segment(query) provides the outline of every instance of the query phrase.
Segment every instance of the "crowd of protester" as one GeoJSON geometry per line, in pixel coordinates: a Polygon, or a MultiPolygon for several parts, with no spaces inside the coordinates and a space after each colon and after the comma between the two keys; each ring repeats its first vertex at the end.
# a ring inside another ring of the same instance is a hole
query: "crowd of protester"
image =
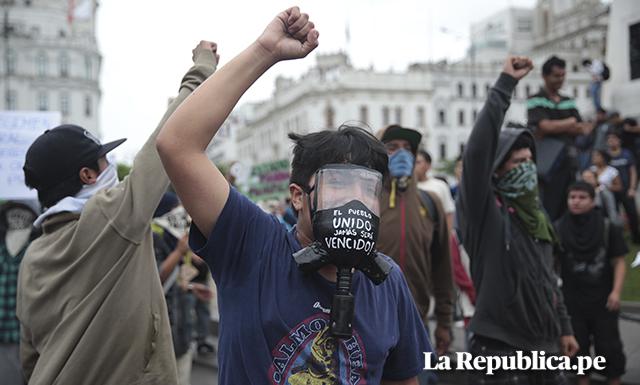
{"type": "MultiPolygon", "coordinates": [[[[640,240],[636,201],[640,155],[640,125],[601,104],[600,89],[610,74],[600,60],[584,61],[591,74],[595,113],[592,119],[584,119],[572,98],[562,95],[566,63],[554,55],[541,66],[542,88],[528,99],[528,124],[519,126],[503,121],[516,84],[534,68],[530,58],[508,57],[475,123],[464,153],[456,160],[453,187],[435,174],[420,131],[398,125],[380,128],[375,135],[361,127],[347,125],[307,135],[290,134],[294,144],[289,198],[255,204],[242,195],[207,158],[204,150],[242,94],[270,67],[280,61],[305,57],[318,45],[318,33],[308,16],[295,7],[280,13],[252,45],[217,72],[217,44],[203,41],[193,51],[194,66],[183,76],[178,95],[136,158],[130,175],[120,182],[105,155],[125,140],[102,144],[79,126],[65,125],[46,131],[30,147],[24,163],[25,183],[37,191],[40,208],[23,202],[6,202],[0,208],[0,375],[3,384],[188,384],[194,353],[218,359],[221,384],[269,383],[288,384],[344,383],[362,378],[373,384],[421,384],[438,382],[437,374],[423,369],[423,351],[446,355],[450,350],[455,318],[463,321],[466,349],[476,356],[515,356],[517,351],[544,351],[551,355],[590,355],[590,345],[609,362],[603,373],[611,384],[618,384],[625,371],[625,358],[618,327],[620,298],[625,275],[625,227],[636,245],[640,240]],[[322,248],[321,192],[359,201],[358,215],[373,217],[378,266],[389,266],[380,282],[365,277],[361,262],[348,266],[354,276],[349,288],[357,305],[353,317],[353,338],[341,339],[332,335],[331,299],[342,265],[334,261],[302,273],[293,257],[302,250],[322,248]],[[326,171],[380,176],[379,189],[367,196],[360,184],[347,180],[332,191],[316,185],[326,171]],[[211,344],[209,303],[215,296],[220,320],[218,347],[211,344]]],[[[470,372],[469,383],[560,384],[567,382],[562,370],[538,371],[501,371],[490,377],[480,371],[470,372]]],[[[588,374],[576,378],[581,385],[589,382],[588,374]]]]}

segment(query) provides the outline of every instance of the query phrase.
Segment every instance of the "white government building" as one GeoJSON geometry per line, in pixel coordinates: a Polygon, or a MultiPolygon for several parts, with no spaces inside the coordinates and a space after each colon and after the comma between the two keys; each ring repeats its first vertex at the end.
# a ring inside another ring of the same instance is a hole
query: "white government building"
{"type": "Polygon", "coordinates": [[[95,16],[97,0],[0,0],[2,35],[0,39],[0,91],[2,95],[0,102],[0,110],[53,111],[60,111],[63,123],[71,122],[82,126],[100,137],[99,118],[99,109],[101,94],[99,83],[99,77],[102,58],[97,46],[95,31],[95,16]]]}
{"type": "Polygon", "coordinates": [[[539,0],[534,9],[508,8],[471,26],[471,47],[466,58],[458,62],[415,63],[402,72],[383,72],[352,67],[347,53],[317,54],[316,65],[299,79],[277,78],[272,98],[261,102],[244,105],[233,113],[225,124],[224,133],[215,139],[209,148],[210,157],[217,162],[240,162],[246,167],[291,157],[291,144],[286,135],[290,132],[306,133],[337,126],[348,121],[364,121],[374,132],[388,124],[396,123],[419,130],[423,135],[422,145],[430,152],[436,163],[457,157],[466,142],[476,115],[483,104],[489,88],[500,72],[505,55],[509,53],[530,55],[535,60],[536,70],[518,85],[506,120],[526,123],[526,96],[537,92],[542,84],[541,63],[553,53],[567,60],[567,79],[563,93],[575,97],[582,114],[588,116],[594,111],[588,94],[590,77],[581,64],[584,58],[603,58],[607,29],[608,7],[597,0],[539,0]]]}

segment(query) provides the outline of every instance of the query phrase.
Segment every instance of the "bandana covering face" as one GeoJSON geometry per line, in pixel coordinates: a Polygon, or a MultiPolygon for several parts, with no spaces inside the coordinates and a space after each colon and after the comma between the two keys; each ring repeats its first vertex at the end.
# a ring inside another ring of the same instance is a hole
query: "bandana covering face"
{"type": "Polygon", "coordinates": [[[391,176],[395,178],[408,177],[412,175],[414,163],[414,158],[413,154],[409,151],[405,149],[400,149],[395,152],[389,157],[389,162],[388,166],[391,176]]]}
{"type": "Polygon", "coordinates": [[[62,199],[53,206],[46,210],[43,214],[38,217],[34,223],[34,227],[39,227],[47,217],[48,217],[61,212],[81,212],[84,206],[89,199],[98,192],[104,189],[113,187],[118,184],[118,179],[116,166],[113,164],[109,164],[107,168],[101,172],[93,185],[84,185],[80,191],[73,197],[68,196],[62,199]]]}
{"type": "Polygon", "coordinates": [[[520,164],[509,171],[498,180],[497,188],[503,196],[509,199],[514,199],[529,194],[533,191],[537,191],[538,182],[537,177],[537,169],[535,163],[528,161],[520,164]]]}
{"type": "Polygon", "coordinates": [[[532,236],[537,239],[554,243],[557,241],[556,235],[552,226],[545,212],[541,209],[541,205],[539,199],[537,173],[536,165],[531,161],[527,161],[522,163],[510,170],[497,181],[496,186],[498,192],[504,199],[506,204],[516,210],[515,214],[523,225],[526,231],[532,236]]]}

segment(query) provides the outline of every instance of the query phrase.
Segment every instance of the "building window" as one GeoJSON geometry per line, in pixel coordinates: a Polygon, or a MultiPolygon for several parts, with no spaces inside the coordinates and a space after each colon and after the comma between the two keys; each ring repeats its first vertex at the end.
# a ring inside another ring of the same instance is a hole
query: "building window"
{"type": "Polygon", "coordinates": [[[636,23],[629,27],[629,41],[630,75],[632,80],[640,78],[640,23],[636,23]]]}
{"type": "Polygon", "coordinates": [[[488,83],[486,83],[485,86],[485,94],[488,96],[490,88],[490,84],[488,83]]]}
{"type": "Polygon", "coordinates": [[[478,112],[477,109],[473,109],[472,114],[473,121],[475,124],[476,119],[477,121],[477,116],[478,112]]]}
{"type": "Polygon", "coordinates": [[[44,52],[39,52],[36,59],[37,63],[37,72],[38,76],[42,77],[46,76],[47,72],[48,61],[47,54],[44,52]]]}
{"type": "Polygon", "coordinates": [[[442,142],[441,142],[439,146],[439,159],[442,160],[446,160],[447,158],[447,152],[446,143],[442,142]]]}
{"type": "Polygon", "coordinates": [[[85,59],[85,77],[90,80],[93,79],[93,71],[92,60],[90,56],[86,54],[85,59]]]}
{"type": "Polygon", "coordinates": [[[68,93],[63,91],[60,95],[60,110],[62,115],[67,117],[70,113],[70,98],[68,93]]]}
{"type": "Polygon", "coordinates": [[[335,126],[334,125],[335,112],[332,106],[331,105],[327,105],[325,109],[325,124],[326,128],[331,129],[335,126]]]}
{"type": "Polygon", "coordinates": [[[59,68],[60,72],[59,73],[61,78],[67,78],[69,75],[69,58],[68,54],[64,52],[60,54],[59,61],[59,68]]]}
{"type": "Polygon", "coordinates": [[[465,147],[465,143],[464,142],[460,142],[459,145],[459,153],[461,156],[464,152],[465,147]]]}
{"type": "Polygon", "coordinates": [[[93,113],[93,110],[92,99],[90,95],[86,95],[85,98],[85,104],[84,108],[85,116],[87,117],[91,117],[93,113]]]}
{"type": "Polygon", "coordinates": [[[17,108],[17,91],[13,90],[7,90],[5,96],[5,105],[7,110],[16,110],[17,108]]]}
{"type": "Polygon", "coordinates": [[[396,107],[395,110],[395,124],[402,125],[402,108],[400,107],[396,107]]]}
{"type": "Polygon", "coordinates": [[[459,126],[464,126],[465,122],[465,118],[464,109],[463,111],[462,109],[458,111],[458,122],[459,126]]]}
{"type": "Polygon", "coordinates": [[[420,127],[426,127],[426,116],[424,107],[420,106],[416,108],[416,118],[417,126],[420,127]]]}
{"type": "Polygon", "coordinates": [[[518,32],[531,32],[532,30],[532,20],[530,19],[519,18],[518,20],[517,18],[517,28],[518,32]]]}
{"type": "Polygon", "coordinates": [[[573,87],[573,97],[576,98],[577,98],[579,94],[578,95],[579,90],[578,92],[578,87],[576,86],[577,87],[573,87]]]}
{"type": "Polygon", "coordinates": [[[458,97],[463,97],[464,93],[464,87],[462,83],[458,83],[457,88],[458,97]]]}
{"type": "Polygon", "coordinates": [[[48,111],[48,96],[46,92],[42,91],[38,93],[37,105],[37,109],[40,111],[48,111]]]}
{"type": "Polygon", "coordinates": [[[525,85],[525,96],[528,97],[531,95],[530,89],[530,85],[525,85]]]}
{"type": "Polygon", "coordinates": [[[473,98],[476,98],[477,96],[477,87],[475,83],[473,83],[471,87],[471,93],[473,98]]]}
{"type": "Polygon", "coordinates": [[[368,110],[367,106],[363,106],[360,106],[360,114],[359,112],[360,117],[360,121],[368,124],[369,119],[368,114],[368,110]]]}
{"type": "Polygon", "coordinates": [[[446,114],[445,110],[438,110],[438,124],[441,125],[445,125],[446,123],[446,114]]]}
{"type": "Polygon", "coordinates": [[[11,49],[10,48],[7,52],[6,57],[6,64],[7,74],[10,75],[16,74],[15,73],[17,65],[17,55],[15,51],[11,49]]]}
{"type": "Polygon", "coordinates": [[[385,126],[390,124],[390,114],[389,107],[386,107],[386,106],[382,108],[382,117],[383,125],[385,126]]]}

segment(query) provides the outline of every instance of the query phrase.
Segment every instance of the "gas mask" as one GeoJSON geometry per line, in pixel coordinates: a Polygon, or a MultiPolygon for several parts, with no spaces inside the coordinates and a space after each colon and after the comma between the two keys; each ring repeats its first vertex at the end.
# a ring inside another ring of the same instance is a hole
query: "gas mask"
{"type": "Polygon", "coordinates": [[[379,223],[379,198],[382,186],[382,175],[378,172],[364,167],[348,164],[330,164],[319,169],[315,175],[315,186],[308,191],[309,204],[315,242],[294,254],[294,258],[300,269],[307,273],[315,271],[328,264],[334,265],[338,268],[336,292],[331,312],[331,329],[334,336],[342,338],[350,338],[352,333],[352,323],[354,307],[353,296],[350,292],[353,269],[359,269],[376,284],[383,283],[392,267],[375,249],[379,223]]]}

